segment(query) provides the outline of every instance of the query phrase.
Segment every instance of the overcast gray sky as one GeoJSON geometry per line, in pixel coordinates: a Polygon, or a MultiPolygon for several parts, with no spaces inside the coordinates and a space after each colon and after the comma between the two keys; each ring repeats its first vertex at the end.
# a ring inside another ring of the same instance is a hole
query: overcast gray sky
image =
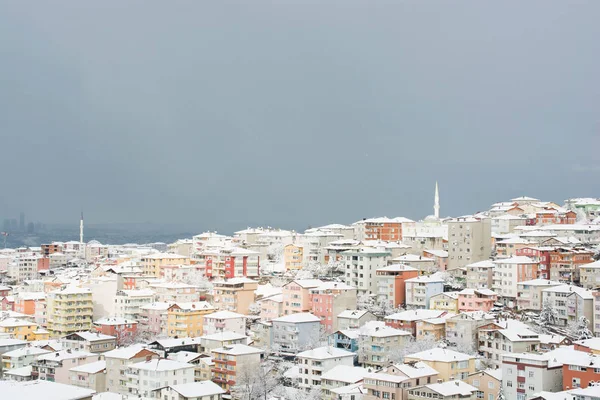
{"type": "Polygon", "coordinates": [[[443,215],[458,215],[485,209],[493,202],[524,194],[561,202],[568,196],[600,196],[600,1],[308,1],[47,1],[29,2],[0,0],[0,216],[15,216],[23,209],[30,217],[50,222],[75,220],[83,207],[90,222],[187,222],[222,230],[259,224],[297,228],[383,215],[419,218],[431,213],[435,179],[440,183],[443,215]]]}

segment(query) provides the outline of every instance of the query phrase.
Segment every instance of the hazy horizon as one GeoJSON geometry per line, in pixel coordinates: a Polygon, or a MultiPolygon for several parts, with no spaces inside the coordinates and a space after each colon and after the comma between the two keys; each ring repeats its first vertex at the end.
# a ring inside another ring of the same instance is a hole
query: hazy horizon
{"type": "Polygon", "coordinates": [[[442,216],[457,216],[484,210],[495,202],[526,195],[562,203],[567,197],[600,196],[600,114],[600,42],[600,1],[509,1],[498,3],[396,1],[223,1],[213,4],[190,1],[165,2],[136,0],[93,3],[61,0],[35,3],[0,1],[0,168],[1,174],[0,218],[16,218],[24,210],[28,220],[76,225],[82,209],[89,224],[116,223],[189,225],[227,232],[251,226],[272,226],[290,229],[334,223],[350,223],[365,217],[384,216],[420,219],[432,213],[434,183],[439,181],[442,216]]]}

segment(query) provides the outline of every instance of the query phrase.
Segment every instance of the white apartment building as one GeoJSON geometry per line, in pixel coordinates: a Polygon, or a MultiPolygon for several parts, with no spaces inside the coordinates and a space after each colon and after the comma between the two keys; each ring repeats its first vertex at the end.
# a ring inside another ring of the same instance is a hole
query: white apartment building
{"type": "Polygon", "coordinates": [[[489,360],[489,362],[497,368],[502,364],[502,355],[508,352],[534,352],[539,350],[540,344],[540,338],[538,334],[528,329],[526,324],[520,322],[515,320],[509,320],[491,324],[483,327],[479,329],[478,340],[478,349],[480,353],[489,360]]]}
{"type": "Polygon", "coordinates": [[[522,256],[509,257],[511,258],[499,259],[493,262],[497,265],[494,271],[494,284],[492,289],[499,295],[505,305],[512,306],[516,305],[516,300],[518,289],[518,283],[524,281],[531,280],[537,278],[538,263],[528,257],[522,256]]]}
{"type": "Polygon", "coordinates": [[[115,311],[114,315],[115,317],[138,321],[142,313],[142,307],[146,305],[151,304],[154,300],[154,291],[147,289],[141,289],[137,290],[122,290],[117,292],[114,300],[115,304],[115,311]]]}
{"type": "Polygon", "coordinates": [[[353,366],[355,354],[345,350],[329,346],[324,346],[298,353],[296,358],[299,369],[298,382],[299,388],[305,390],[320,388],[323,374],[339,365],[353,366]]]}
{"type": "Polygon", "coordinates": [[[477,262],[466,265],[467,274],[466,279],[466,287],[471,289],[488,288],[493,288],[493,280],[495,265],[493,261],[489,260],[485,260],[477,262]]]}
{"type": "Polygon", "coordinates": [[[548,288],[562,285],[562,283],[545,279],[534,279],[532,280],[525,281],[517,283],[517,295],[516,304],[519,310],[541,311],[543,306],[542,291],[548,288]]]}
{"type": "Polygon", "coordinates": [[[472,263],[489,259],[491,254],[491,225],[489,219],[483,219],[472,217],[461,217],[448,221],[448,261],[447,270],[463,267],[472,263]]]}
{"type": "Polygon", "coordinates": [[[558,316],[558,320],[556,324],[562,326],[567,326],[571,323],[578,320],[582,317],[586,317],[588,321],[592,322],[594,314],[593,305],[593,295],[591,290],[567,284],[547,288],[542,291],[542,303],[548,299],[552,305],[558,316]]]}
{"type": "Polygon", "coordinates": [[[544,391],[556,393],[562,391],[563,379],[562,366],[568,357],[572,357],[574,352],[572,347],[562,347],[550,352],[541,354],[529,353],[508,353],[503,355],[501,367],[502,371],[502,387],[504,395],[506,399],[525,400],[532,398],[534,394],[544,391]]]}
{"type": "Polygon", "coordinates": [[[141,345],[137,344],[136,345],[115,349],[104,353],[107,368],[106,373],[106,387],[107,391],[124,395],[131,393],[131,388],[129,385],[129,380],[126,376],[127,369],[130,365],[139,363],[148,360],[160,358],[159,355],[141,345]]]}
{"type": "Polygon", "coordinates": [[[128,394],[135,396],[141,396],[145,398],[160,398],[160,389],[169,386],[194,382],[195,365],[164,359],[152,359],[150,360],[136,363],[129,366],[125,375],[128,381],[126,385],[128,388],[128,394]]]}
{"type": "Polygon", "coordinates": [[[327,230],[322,230],[316,229],[306,233],[300,237],[299,243],[303,248],[303,267],[312,264],[326,264],[327,247],[332,242],[343,239],[343,235],[327,230]]]}
{"type": "Polygon", "coordinates": [[[346,267],[345,274],[345,283],[349,285],[357,288],[358,295],[365,294],[377,294],[378,292],[376,271],[381,268],[387,265],[388,260],[391,259],[391,252],[367,247],[361,247],[357,249],[345,251],[341,253],[345,258],[344,262],[346,267]]]}
{"type": "Polygon", "coordinates": [[[203,331],[204,335],[210,335],[222,332],[229,331],[244,335],[246,334],[246,316],[230,311],[219,311],[214,313],[205,315],[204,318],[203,331]]]}

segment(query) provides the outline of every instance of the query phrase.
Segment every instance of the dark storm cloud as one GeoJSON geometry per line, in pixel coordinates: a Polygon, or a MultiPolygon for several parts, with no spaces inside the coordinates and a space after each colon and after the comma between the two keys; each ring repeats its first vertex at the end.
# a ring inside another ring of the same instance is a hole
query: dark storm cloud
{"type": "Polygon", "coordinates": [[[0,2],[0,136],[2,181],[0,213],[13,215],[21,210],[47,221],[74,219],[83,206],[92,222],[191,222],[207,228],[227,230],[252,224],[279,225],[296,228],[328,222],[347,222],[373,215],[420,217],[430,213],[434,180],[440,180],[443,216],[484,209],[492,202],[524,194],[560,201],[567,196],[598,195],[600,72],[600,3],[596,1],[481,2],[365,1],[221,1],[212,3],[195,1],[11,2],[0,2]]]}

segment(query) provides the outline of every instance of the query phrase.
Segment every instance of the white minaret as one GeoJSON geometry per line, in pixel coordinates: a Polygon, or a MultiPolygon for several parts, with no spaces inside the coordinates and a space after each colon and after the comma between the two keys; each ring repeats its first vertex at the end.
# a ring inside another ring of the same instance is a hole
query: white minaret
{"type": "Polygon", "coordinates": [[[80,245],[83,245],[84,236],[83,233],[84,225],[83,212],[81,212],[80,227],[80,245]]]}
{"type": "Polygon", "coordinates": [[[439,213],[440,209],[439,196],[438,184],[436,180],[435,190],[434,203],[434,215],[436,219],[439,219],[439,213]]]}

